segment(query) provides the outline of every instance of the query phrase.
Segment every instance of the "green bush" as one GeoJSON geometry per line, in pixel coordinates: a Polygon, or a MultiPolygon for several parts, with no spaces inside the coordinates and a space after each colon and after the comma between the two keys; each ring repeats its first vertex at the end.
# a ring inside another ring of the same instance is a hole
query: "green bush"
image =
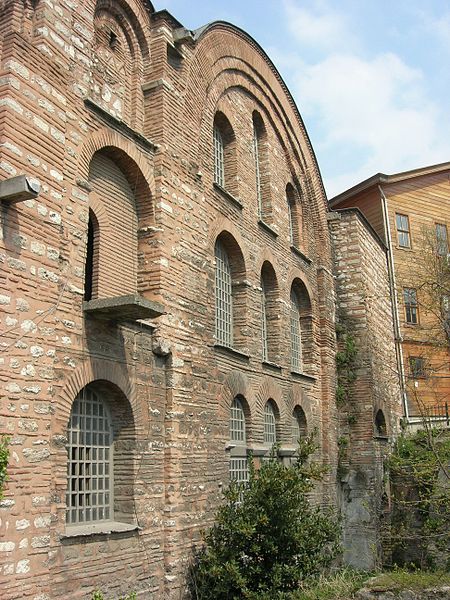
{"type": "Polygon", "coordinates": [[[9,450],[8,446],[9,442],[9,438],[3,435],[0,439],[0,501],[3,497],[4,484],[7,479],[7,469],[9,458],[9,450]]]}
{"type": "MultiPolygon", "coordinates": [[[[97,590],[93,593],[92,598],[92,600],[106,600],[104,597],[102,592],[98,590],[97,590]]],[[[136,600],[137,597],[135,592],[131,592],[129,595],[122,597],[119,598],[119,600],[136,600]]]]}
{"type": "Polygon", "coordinates": [[[205,545],[197,555],[190,572],[190,587],[193,598],[197,600],[227,600],[238,599],[271,600],[288,598],[291,591],[297,589],[302,581],[317,574],[333,560],[338,550],[339,526],[335,517],[311,506],[308,496],[313,487],[313,480],[322,478],[324,470],[307,462],[315,446],[310,438],[299,445],[295,463],[290,466],[283,465],[276,457],[276,451],[256,472],[250,459],[250,478],[247,488],[232,484],[225,494],[225,503],[218,511],[215,524],[205,536],[205,545]]]}

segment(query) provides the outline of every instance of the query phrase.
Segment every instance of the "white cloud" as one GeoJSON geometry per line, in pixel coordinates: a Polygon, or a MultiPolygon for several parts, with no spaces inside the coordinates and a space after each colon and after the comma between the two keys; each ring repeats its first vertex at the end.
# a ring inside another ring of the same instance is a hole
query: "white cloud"
{"type": "Polygon", "coordinates": [[[315,0],[311,9],[306,8],[303,4],[301,6],[293,0],[284,0],[284,7],[287,18],[287,24],[290,31],[294,36],[300,45],[313,47],[322,51],[333,48],[347,47],[356,43],[356,39],[352,32],[349,24],[345,15],[334,10],[323,0],[315,0]]]}
{"type": "MultiPolygon", "coordinates": [[[[450,160],[450,130],[447,107],[440,106],[427,89],[427,82],[422,70],[410,67],[400,56],[392,52],[379,53],[369,58],[363,51],[363,40],[356,39],[349,34],[349,24],[343,15],[328,7],[325,1],[316,0],[313,11],[298,7],[293,0],[285,0],[286,25],[298,41],[310,45],[326,37],[327,45],[325,56],[313,64],[305,62],[305,57],[277,53],[279,62],[291,72],[292,91],[297,100],[300,111],[307,121],[314,124],[314,145],[328,193],[330,197],[350,186],[378,172],[391,173],[450,160]],[[344,49],[342,39],[346,41],[344,49]]],[[[447,17],[442,16],[442,35],[449,31],[445,25],[447,17]]]]}

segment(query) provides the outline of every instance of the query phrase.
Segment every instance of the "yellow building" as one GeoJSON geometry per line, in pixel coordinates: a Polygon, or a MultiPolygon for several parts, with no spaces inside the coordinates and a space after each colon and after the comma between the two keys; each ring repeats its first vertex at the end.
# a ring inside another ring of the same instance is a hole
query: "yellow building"
{"type": "Polygon", "coordinates": [[[393,323],[397,346],[398,374],[403,392],[405,416],[410,424],[418,423],[424,415],[449,425],[450,389],[450,260],[448,234],[450,223],[450,162],[390,175],[379,173],[347,190],[329,201],[333,211],[356,206],[364,215],[388,249],[388,263],[394,319],[393,323]]]}

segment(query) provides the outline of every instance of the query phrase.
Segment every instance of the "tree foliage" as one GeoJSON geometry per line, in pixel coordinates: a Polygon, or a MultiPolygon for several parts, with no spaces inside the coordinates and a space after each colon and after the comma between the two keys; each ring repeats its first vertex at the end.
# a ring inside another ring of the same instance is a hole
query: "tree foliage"
{"type": "Polygon", "coordinates": [[[250,477],[248,485],[244,488],[232,483],[225,495],[225,503],[218,511],[215,523],[205,536],[205,545],[198,554],[191,570],[190,585],[193,599],[200,600],[264,599],[287,598],[290,591],[297,589],[302,581],[317,574],[335,557],[338,550],[339,528],[336,518],[312,506],[308,498],[313,486],[313,480],[322,478],[323,469],[313,464],[309,464],[308,458],[315,448],[311,437],[300,445],[294,465],[286,466],[279,461],[274,450],[270,459],[263,462],[258,472],[250,460],[250,477]]]}
{"type": "Polygon", "coordinates": [[[5,436],[0,438],[0,501],[3,497],[4,484],[7,479],[7,469],[9,458],[9,449],[8,445],[10,439],[5,436]]]}

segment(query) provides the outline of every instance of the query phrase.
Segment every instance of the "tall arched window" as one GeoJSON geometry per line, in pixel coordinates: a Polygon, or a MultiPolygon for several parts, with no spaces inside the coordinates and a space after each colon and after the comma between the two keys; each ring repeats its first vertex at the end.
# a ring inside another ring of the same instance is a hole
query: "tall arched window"
{"type": "Polygon", "coordinates": [[[267,134],[263,119],[259,113],[255,111],[253,114],[253,148],[255,171],[255,181],[258,217],[262,220],[268,222],[272,221],[270,182],[269,163],[267,145],[267,134]]]}
{"type": "Polygon", "coordinates": [[[227,346],[233,346],[233,309],[232,286],[232,279],[230,262],[227,251],[221,241],[217,240],[215,247],[215,259],[216,263],[215,270],[215,292],[216,306],[215,335],[217,343],[227,346]]]}
{"type": "Polygon", "coordinates": [[[98,254],[99,240],[98,242],[99,229],[97,220],[92,210],[89,210],[89,214],[86,252],[85,271],[84,300],[88,301],[97,296],[98,280],[98,254]]]}
{"type": "Polygon", "coordinates": [[[302,344],[301,335],[300,312],[300,304],[295,290],[292,288],[290,298],[290,326],[291,348],[291,370],[299,372],[302,370],[302,344]]]}
{"type": "Polygon", "coordinates": [[[304,250],[304,240],[302,239],[303,227],[303,218],[301,202],[298,192],[295,189],[292,184],[289,183],[286,187],[286,197],[288,212],[289,233],[289,237],[291,245],[299,249],[304,250]]]}
{"type": "Polygon", "coordinates": [[[276,416],[275,407],[273,401],[269,400],[265,405],[264,412],[264,443],[272,445],[276,443],[277,439],[276,428],[276,416]]]}
{"type": "Polygon", "coordinates": [[[218,126],[214,125],[213,131],[214,151],[214,181],[219,185],[224,188],[225,186],[225,179],[224,156],[224,145],[222,135],[220,130],[218,126]]]}
{"type": "Polygon", "coordinates": [[[232,403],[230,411],[230,440],[232,444],[230,462],[230,478],[240,483],[248,481],[248,467],[246,441],[246,423],[243,399],[236,397],[232,403]]]}
{"type": "Polygon", "coordinates": [[[306,418],[305,414],[303,410],[300,406],[296,406],[293,412],[292,417],[292,440],[294,444],[298,443],[299,439],[304,438],[307,434],[307,425],[306,418]]]}
{"type": "Polygon", "coordinates": [[[228,192],[237,196],[237,172],[236,143],[235,136],[231,124],[223,113],[219,112],[215,115],[213,127],[213,143],[214,165],[214,183],[228,192]]]}
{"type": "Polygon", "coordinates": [[[262,339],[262,360],[267,362],[268,358],[268,337],[267,314],[267,291],[265,287],[264,279],[265,278],[261,277],[261,317],[262,339]]]}
{"type": "Polygon", "coordinates": [[[66,515],[66,524],[71,525],[114,520],[112,483],[113,479],[113,428],[111,416],[107,405],[98,393],[92,387],[85,387],[74,401],[67,429],[68,443],[68,463],[67,467],[68,485],[66,499],[67,510],[66,515]]]}

